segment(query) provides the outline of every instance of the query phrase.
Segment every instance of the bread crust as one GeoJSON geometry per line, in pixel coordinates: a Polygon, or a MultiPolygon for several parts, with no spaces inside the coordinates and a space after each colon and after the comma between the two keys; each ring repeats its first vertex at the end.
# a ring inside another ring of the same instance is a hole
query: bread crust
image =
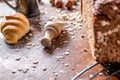
{"type": "Polygon", "coordinates": [[[22,38],[25,34],[29,32],[29,21],[28,20],[23,14],[19,13],[15,13],[15,14],[7,16],[5,16],[5,19],[0,26],[1,33],[3,34],[7,43],[12,44],[16,44],[18,40],[22,38]]]}
{"type": "Polygon", "coordinates": [[[119,4],[120,6],[120,0],[83,0],[83,1],[82,5],[83,4],[82,8],[83,12],[83,20],[84,20],[83,22],[85,25],[86,26],[88,35],[89,41],[91,48],[92,54],[95,60],[101,63],[111,63],[120,62],[120,21],[119,23],[120,19],[120,9],[119,4]]]}

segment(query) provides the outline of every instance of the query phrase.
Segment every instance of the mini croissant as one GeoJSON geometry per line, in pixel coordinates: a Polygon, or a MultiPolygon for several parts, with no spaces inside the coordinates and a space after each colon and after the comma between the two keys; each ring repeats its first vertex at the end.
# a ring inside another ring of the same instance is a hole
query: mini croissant
{"type": "Polygon", "coordinates": [[[28,20],[23,14],[19,13],[15,13],[14,15],[6,16],[5,15],[5,19],[0,26],[1,33],[3,34],[5,39],[7,43],[12,44],[16,44],[18,40],[22,38],[25,34],[29,32],[29,21],[28,20]]]}

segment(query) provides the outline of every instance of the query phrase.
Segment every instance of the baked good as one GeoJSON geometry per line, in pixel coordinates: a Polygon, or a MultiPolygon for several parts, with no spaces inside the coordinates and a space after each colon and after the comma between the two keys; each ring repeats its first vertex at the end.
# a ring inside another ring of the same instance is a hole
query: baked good
{"type": "Polygon", "coordinates": [[[81,0],[81,11],[83,19],[83,22],[87,28],[87,31],[90,45],[93,56],[95,59],[97,61],[101,63],[111,63],[120,62],[120,0],[81,0]]]}
{"type": "Polygon", "coordinates": [[[72,0],[67,0],[66,5],[65,3],[65,7],[68,9],[71,9],[73,7],[74,3],[72,0]]]}
{"type": "Polygon", "coordinates": [[[5,18],[1,24],[0,27],[1,32],[4,36],[5,39],[7,43],[12,44],[16,44],[18,40],[22,38],[29,30],[29,21],[28,20],[23,14],[19,13],[15,13],[15,14],[7,16],[5,16],[5,18]]]}
{"type": "Polygon", "coordinates": [[[60,8],[64,7],[63,6],[63,1],[61,0],[55,0],[55,7],[60,8]]]}
{"type": "Polygon", "coordinates": [[[53,7],[55,4],[55,0],[49,0],[50,3],[53,7]]]}

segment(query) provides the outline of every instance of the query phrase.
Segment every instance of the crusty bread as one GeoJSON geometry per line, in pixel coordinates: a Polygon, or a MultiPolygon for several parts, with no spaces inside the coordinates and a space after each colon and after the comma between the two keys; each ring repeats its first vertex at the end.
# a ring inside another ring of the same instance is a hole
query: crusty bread
{"type": "Polygon", "coordinates": [[[5,19],[0,26],[1,33],[3,34],[7,43],[12,44],[16,44],[18,40],[22,38],[29,30],[29,21],[28,20],[23,14],[19,13],[15,13],[14,15],[6,16],[5,15],[5,19]]]}
{"type": "Polygon", "coordinates": [[[105,63],[109,62],[111,63],[120,62],[120,9],[119,4],[120,6],[120,0],[82,0],[82,6],[81,11],[82,9],[83,20],[84,20],[83,22],[87,28],[87,30],[89,41],[91,48],[91,49],[93,56],[95,59],[96,60],[101,63],[105,63]]]}

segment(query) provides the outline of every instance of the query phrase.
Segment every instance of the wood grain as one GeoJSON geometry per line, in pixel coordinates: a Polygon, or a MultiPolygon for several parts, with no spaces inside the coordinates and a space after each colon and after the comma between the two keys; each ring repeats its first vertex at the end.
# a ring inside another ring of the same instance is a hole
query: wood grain
{"type": "MultiPolygon", "coordinates": [[[[40,44],[40,40],[44,35],[44,33],[43,32],[45,23],[47,22],[50,17],[56,15],[60,13],[55,11],[56,8],[49,6],[51,5],[47,5],[43,4],[45,5],[40,5],[40,10],[41,12],[46,9],[46,13],[44,15],[42,14],[39,16],[32,18],[29,19],[30,21],[31,26],[29,27],[31,28],[30,32],[26,35],[15,45],[10,45],[5,42],[3,37],[1,35],[0,38],[0,80],[56,80],[53,78],[57,78],[57,80],[69,80],[79,72],[87,66],[93,63],[88,42],[88,39],[84,35],[86,34],[84,25],[80,30],[77,30],[73,33],[75,33],[75,37],[73,40],[69,34],[67,34],[67,31],[63,31],[66,33],[62,36],[60,36],[55,39],[55,42],[53,42],[51,48],[45,48],[40,44]],[[68,49],[70,53],[70,54],[65,56],[60,59],[57,58],[64,54],[63,53],[67,51],[68,49]],[[60,44],[60,42],[63,43],[66,39],[68,42],[66,45],[62,44],[60,44]]],[[[99,65],[99,66],[92,70],[87,74],[82,76],[80,79],[84,80],[88,80],[89,77],[98,71],[102,69],[101,65],[99,65]]],[[[8,12],[13,11],[7,7],[4,3],[0,3],[0,11],[2,9],[1,6],[5,5],[5,10],[2,10],[1,14],[0,15],[4,15],[11,14],[8,12]]],[[[77,11],[80,9],[75,9],[77,10],[70,11],[62,10],[67,12],[64,13],[72,13],[77,11]]]]}

